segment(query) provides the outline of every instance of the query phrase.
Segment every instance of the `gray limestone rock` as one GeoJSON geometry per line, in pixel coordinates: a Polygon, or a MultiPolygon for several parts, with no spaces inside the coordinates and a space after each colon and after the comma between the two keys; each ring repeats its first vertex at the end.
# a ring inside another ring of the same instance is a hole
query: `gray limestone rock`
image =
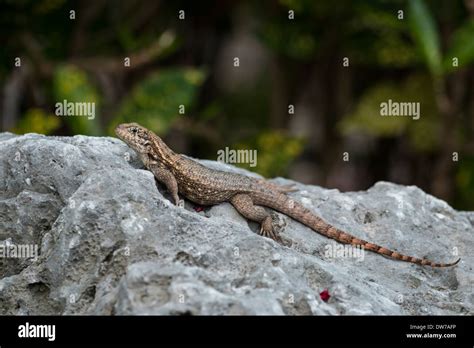
{"type": "MultiPolygon", "coordinates": [[[[474,212],[457,212],[446,203],[414,187],[381,182],[366,191],[342,193],[338,191],[295,183],[298,190],[290,195],[334,225],[356,236],[413,256],[426,257],[438,262],[450,262],[459,256],[463,259],[457,267],[444,269],[434,269],[392,260],[369,252],[346,248],[279,213],[273,213],[280,235],[292,243],[284,246],[256,234],[258,226],[245,220],[227,203],[197,211],[193,203],[187,202],[183,208],[172,205],[166,190],[156,184],[152,174],[144,170],[135,153],[118,139],[80,136],[70,137],[49,137],[33,134],[18,136],[4,132],[0,137],[0,242],[3,252],[27,245],[38,252],[34,258],[8,256],[0,258],[0,314],[195,314],[216,315],[225,314],[328,315],[351,314],[473,314],[474,302],[474,227],[474,212]],[[322,300],[320,294],[326,289],[331,296],[327,302],[322,300]]],[[[251,175],[255,174],[217,162],[201,161],[204,165],[251,175]]],[[[292,181],[275,178],[275,183],[288,184],[292,181]]]]}

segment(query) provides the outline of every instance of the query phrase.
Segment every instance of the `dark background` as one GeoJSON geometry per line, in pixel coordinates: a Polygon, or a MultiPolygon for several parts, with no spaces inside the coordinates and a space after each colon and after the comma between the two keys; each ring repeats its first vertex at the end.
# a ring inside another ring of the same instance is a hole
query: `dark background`
{"type": "Polygon", "coordinates": [[[418,186],[459,209],[474,210],[474,0],[350,1],[281,0],[277,1],[64,1],[60,0],[0,1],[0,44],[1,130],[19,133],[35,132],[51,135],[112,135],[116,123],[135,121],[155,131],[177,151],[199,158],[216,159],[218,149],[258,149],[258,165],[252,169],[268,177],[284,176],[300,181],[345,191],[366,189],[380,180],[418,186]],[[408,117],[380,117],[380,103],[388,100],[421,103],[421,115],[419,121],[408,117]],[[82,117],[60,117],[55,115],[55,103],[64,101],[96,102],[96,117],[92,120],[82,117]],[[124,57],[130,57],[130,67],[124,66],[124,57]],[[239,67],[234,66],[234,57],[239,57],[239,67]],[[343,66],[344,57],[349,58],[349,66],[343,66]],[[185,106],[184,114],[179,113],[179,105],[185,106]],[[294,114],[289,113],[289,105],[294,105],[294,114]],[[348,161],[343,160],[345,151],[350,156],[348,161]],[[294,19],[289,19],[289,11],[294,11],[294,19]],[[14,66],[18,56],[22,66],[14,66]],[[72,9],[76,19],[70,19],[72,9]],[[181,9],[185,18],[179,19],[181,9]]]}

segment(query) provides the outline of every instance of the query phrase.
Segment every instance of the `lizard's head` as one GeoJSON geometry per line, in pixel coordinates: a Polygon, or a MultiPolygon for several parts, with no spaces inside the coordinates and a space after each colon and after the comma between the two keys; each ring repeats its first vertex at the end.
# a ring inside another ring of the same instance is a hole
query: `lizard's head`
{"type": "Polygon", "coordinates": [[[148,152],[148,148],[150,144],[149,131],[145,128],[136,123],[123,123],[125,124],[120,124],[115,128],[115,132],[118,137],[129,145],[133,149],[139,153],[144,153],[148,152]]]}

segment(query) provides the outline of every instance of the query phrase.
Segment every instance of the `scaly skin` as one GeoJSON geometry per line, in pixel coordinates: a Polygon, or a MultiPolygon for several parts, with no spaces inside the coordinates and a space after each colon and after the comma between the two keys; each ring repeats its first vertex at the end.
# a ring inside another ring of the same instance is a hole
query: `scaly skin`
{"type": "Polygon", "coordinates": [[[422,259],[404,255],[386,248],[355,237],[329,224],[299,203],[288,197],[285,193],[291,191],[290,187],[276,185],[261,179],[256,179],[242,175],[210,169],[173,151],[153,132],[135,123],[117,125],[115,131],[116,135],[136,151],[147,169],[153,172],[157,180],[165,185],[172,196],[175,204],[179,203],[178,191],[189,200],[201,205],[214,205],[223,202],[229,202],[245,217],[261,224],[260,234],[280,242],[280,238],[274,231],[270,214],[262,207],[267,207],[280,212],[296,220],[323,235],[345,244],[358,245],[367,250],[399,260],[434,267],[447,267],[456,265],[460,260],[450,263],[436,263],[426,259],[422,259]]]}

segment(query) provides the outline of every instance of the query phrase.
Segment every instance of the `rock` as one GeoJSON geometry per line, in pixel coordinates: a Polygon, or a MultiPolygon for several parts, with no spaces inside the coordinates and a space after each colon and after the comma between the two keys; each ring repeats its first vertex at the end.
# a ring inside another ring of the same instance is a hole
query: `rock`
{"type": "MultiPolygon", "coordinates": [[[[411,255],[446,263],[462,256],[460,264],[454,268],[434,269],[392,260],[373,253],[347,249],[283,215],[272,214],[280,232],[292,245],[284,246],[256,234],[258,226],[245,220],[227,203],[197,211],[194,204],[187,201],[184,208],[174,206],[163,188],[158,189],[151,173],[143,169],[135,153],[118,139],[79,136],[71,137],[49,137],[33,134],[21,136],[5,133],[0,135],[0,244],[13,246],[29,245],[40,254],[35,258],[4,257],[0,259],[0,314],[98,314],[102,315],[143,314],[305,314],[326,315],[349,314],[474,314],[473,212],[457,212],[446,203],[427,194],[416,187],[379,182],[367,191],[345,193],[296,183],[298,190],[290,195],[331,223],[357,236],[411,255]],[[319,296],[325,289],[331,295],[326,303],[319,296]]],[[[244,170],[212,161],[200,161],[205,165],[256,176],[244,170]]],[[[273,181],[284,185],[292,182],[281,178],[273,181]]]]}

